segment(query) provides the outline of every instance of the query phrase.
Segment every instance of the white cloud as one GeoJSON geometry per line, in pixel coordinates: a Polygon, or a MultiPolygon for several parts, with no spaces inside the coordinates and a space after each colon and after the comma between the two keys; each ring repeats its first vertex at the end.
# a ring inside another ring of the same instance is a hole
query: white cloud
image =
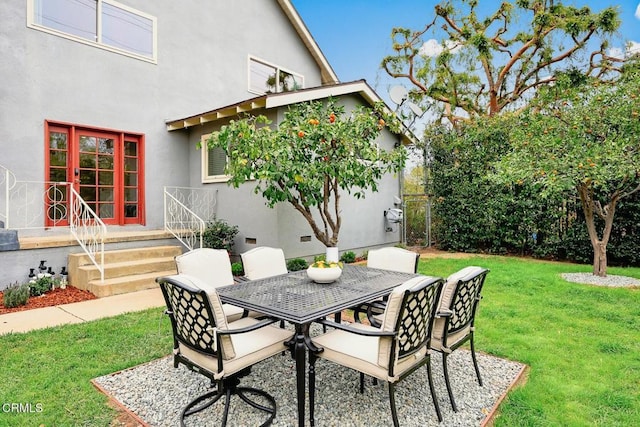
{"type": "Polygon", "coordinates": [[[635,53],[640,53],[640,42],[629,41],[625,48],[617,47],[610,48],[607,52],[607,56],[608,55],[615,58],[623,59],[635,53]]]}
{"type": "Polygon", "coordinates": [[[635,17],[638,19],[640,19],[640,3],[639,3],[636,9],[635,13],[635,17]]]}
{"type": "Polygon", "coordinates": [[[420,54],[430,57],[434,57],[440,54],[446,49],[452,53],[456,53],[461,49],[461,45],[453,41],[449,40],[444,40],[444,46],[435,39],[430,39],[423,43],[420,49],[420,54]]]}

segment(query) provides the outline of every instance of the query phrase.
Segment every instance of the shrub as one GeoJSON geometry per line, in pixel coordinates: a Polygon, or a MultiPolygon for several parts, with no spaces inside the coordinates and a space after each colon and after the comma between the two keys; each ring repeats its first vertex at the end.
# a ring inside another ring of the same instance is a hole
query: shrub
{"type": "Polygon", "coordinates": [[[314,262],[323,261],[327,260],[326,259],[326,255],[325,254],[321,254],[314,257],[314,262]]]}
{"type": "Polygon", "coordinates": [[[356,254],[352,251],[348,251],[344,253],[341,255],[340,260],[341,261],[345,263],[351,263],[355,262],[356,258],[356,254]]]}
{"type": "Polygon", "coordinates": [[[308,265],[307,261],[301,258],[295,258],[288,261],[287,262],[287,269],[290,271],[297,271],[307,269],[308,265]]]}
{"type": "Polygon", "coordinates": [[[29,284],[23,284],[19,285],[16,283],[3,291],[3,303],[6,308],[11,308],[23,305],[25,305],[28,301],[30,293],[30,289],[29,284]]]}
{"type": "Polygon", "coordinates": [[[225,249],[230,252],[233,246],[235,237],[239,232],[238,227],[234,225],[229,225],[225,220],[216,220],[208,222],[203,233],[203,246],[207,248],[220,249],[225,249]]]}
{"type": "Polygon", "coordinates": [[[30,296],[39,296],[51,290],[56,285],[57,281],[53,276],[43,276],[45,277],[40,277],[33,280],[28,283],[30,290],[30,296]]]}
{"type": "Polygon", "coordinates": [[[243,265],[239,262],[233,262],[231,266],[232,270],[232,274],[235,276],[240,276],[244,275],[243,265]]]}

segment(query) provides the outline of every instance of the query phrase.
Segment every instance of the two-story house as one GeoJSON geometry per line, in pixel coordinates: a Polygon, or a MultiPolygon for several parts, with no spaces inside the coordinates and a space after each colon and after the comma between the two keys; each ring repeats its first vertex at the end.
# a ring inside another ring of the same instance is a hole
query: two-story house
{"type": "MultiPolygon", "coordinates": [[[[107,251],[157,246],[175,246],[180,253],[186,248],[167,231],[167,218],[176,221],[166,202],[174,196],[189,206],[192,194],[205,194],[209,204],[204,219],[220,218],[240,228],[234,250],[239,253],[259,245],[282,247],[288,258],[313,256],[324,251],[301,216],[285,203],[270,210],[249,184],[237,189],[228,186],[224,174],[225,157],[214,150],[195,148],[201,139],[240,113],[266,114],[277,122],[289,104],[335,96],[348,106],[373,103],[381,99],[364,81],[341,83],[289,0],[202,1],[84,0],[25,0],[0,3],[0,80],[0,220],[3,226],[0,248],[0,288],[26,280],[29,270],[45,259],[57,271],[71,263],[69,255],[84,252],[69,230],[71,224],[90,251],[103,245],[91,239],[99,235],[107,251]],[[81,224],[88,206],[105,223],[106,236],[81,224]]],[[[384,177],[378,192],[358,201],[344,197],[340,249],[358,251],[399,242],[400,227],[388,227],[383,214],[401,195],[401,184],[398,176],[384,177]]],[[[378,140],[382,150],[407,140],[407,136],[386,133],[378,140]]],[[[143,257],[141,250],[129,253],[128,258],[143,257]]]]}

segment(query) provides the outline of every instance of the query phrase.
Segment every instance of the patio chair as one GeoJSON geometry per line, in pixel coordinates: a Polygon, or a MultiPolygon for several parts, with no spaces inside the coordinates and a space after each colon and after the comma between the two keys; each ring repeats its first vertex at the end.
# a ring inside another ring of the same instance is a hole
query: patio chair
{"type": "Polygon", "coordinates": [[[316,372],[315,363],[319,357],[360,372],[360,393],[364,392],[363,381],[364,374],[388,382],[391,411],[394,427],[399,425],[395,399],[395,390],[396,384],[410,375],[425,364],[427,368],[427,376],[434,406],[439,422],[442,418],[432,380],[429,344],[437,304],[444,279],[422,276],[418,276],[407,281],[393,290],[388,299],[381,328],[356,323],[345,325],[327,320],[320,320],[316,322],[332,327],[330,331],[312,339],[313,344],[321,348],[319,352],[310,352],[309,361],[309,396],[311,425],[314,425],[315,381],[316,372]]]}
{"type": "Polygon", "coordinates": [[[180,415],[180,423],[184,427],[186,417],[203,410],[225,397],[222,415],[222,426],[226,426],[232,394],[236,395],[252,407],[265,412],[268,416],[262,426],[269,426],[276,415],[276,403],[274,398],[264,391],[251,387],[240,387],[240,378],[249,375],[252,365],[284,351],[286,347],[284,342],[291,338],[292,332],[271,326],[277,320],[269,318],[259,319],[247,317],[228,323],[224,308],[216,291],[208,293],[201,289],[205,285],[198,278],[186,275],[176,275],[158,278],[167,307],[167,313],[171,320],[174,342],[174,367],[183,364],[189,369],[206,376],[215,385],[214,389],[194,399],[184,407],[180,415]],[[260,402],[253,401],[250,397],[257,396],[260,402]]]}
{"type": "MultiPolygon", "coordinates": [[[[409,273],[416,273],[420,256],[420,254],[402,248],[394,247],[386,247],[384,248],[369,250],[367,258],[367,266],[373,268],[409,273]]],[[[360,323],[360,314],[366,314],[368,318],[376,316],[378,317],[377,325],[379,326],[380,322],[380,317],[384,311],[386,298],[381,299],[365,303],[353,308],[355,321],[360,323]]]]}
{"type": "Polygon", "coordinates": [[[264,278],[288,273],[285,256],[282,249],[263,246],[264,247],[257,247],[241,254],[241,256],[245,277],[250,280],[255,280],[264,278]]]}
{"type": "MultiPolygon", "coordinates": [[[[186,274],[198,278],[203,290],[209,293],[215,292],[216,287],[230,285],[234,283],[229,255],[227,251],[223,249],[198,248],[175,257],[176,266],[178,274],[186,274]]],[[[223,304],[224,311],[228,317],[226,321],[233,321],[238,319],[247,315],[246,311],[239,307],[229,304],[223,304]]]]}
{"type": "Polygon", "coordinates": [[[470,342],[471,355],[479,385],[482,386],[482,381],[476,358],[474,344],[475,316],[480,299],[482,287],[489,270],[479,267],[471,266],[462,269],[448,277],[442,292],[432,333],[431,344],[432,349],[442,353],[444,378],[453,410],[457,412],[457,407],[453,395],[448,372],[447,358],[454,351],[466,342],[470,342]]]}

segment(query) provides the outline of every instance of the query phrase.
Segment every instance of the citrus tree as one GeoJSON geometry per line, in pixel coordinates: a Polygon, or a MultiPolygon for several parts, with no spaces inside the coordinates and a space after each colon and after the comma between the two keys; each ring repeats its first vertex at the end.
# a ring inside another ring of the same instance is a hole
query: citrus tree
{"type": "Polygon", "coordinates": [[[617,205],[623,199],[640,190],[640,69],[637,59],[626,64],[619,79],[608,83],[579,79],[569,74],[559,81],[557,85],[541,92],[540,100],[514,118],[511,135],[511,151],[497,165],[500,176],[518,185],[527,182],[536,184],[545,194],[573,191],[579,196],[593,250],[593,274],[601,276],[606,276],[607,260],[606,249],[610,237],[617,205]],[[596,222],[597,217],[603,221],[596,222]]]}
{"type": "Polygon", "coordinates": [[[357,198],[364,198],[366,190],[377,191],[378,182],[386,173],[396,173],[404,167],[406,156],[404,148],[400,145],[390,150],[381,149],[376,141],[385,126],[395,132],[399,132],[399,123],[380,103],[373,108],[360,106],[348,112],[332,98],[325,101],[315,101],[296,104],[290,107],[277,127],[271,127],[272,123],[264,116],[251,116],[232,121],[210,136],[207,142],[209,148],[219,147],[225,151],[228,160],[225,173],[230,176],[229,184],[236,187],[248,181],[255,180],[255,191],[264,197],[268,206],[272,207],[281,202],[287,202],[304,217],[311,227],[315,237],[327,247],[337,247],[341,223],[340,199],[342,190],[357,198]]]}

